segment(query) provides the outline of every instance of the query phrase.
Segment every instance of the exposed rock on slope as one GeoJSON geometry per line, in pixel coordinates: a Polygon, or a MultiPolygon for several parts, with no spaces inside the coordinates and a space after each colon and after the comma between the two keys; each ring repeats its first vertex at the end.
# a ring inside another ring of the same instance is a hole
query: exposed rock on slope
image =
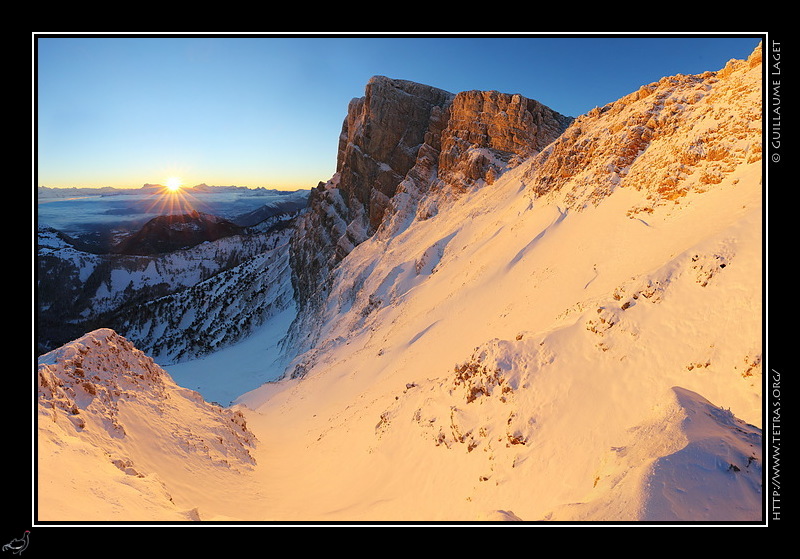
{"type": "Polygon", "coordinates": [[[746,60],[731,60],[721,71],[665,77],[601,108],[597,108],[575,120],[562,136],[532,162],[525,177],[531,179],[530,188],[539,196],[566,190],[568,205],[574,209],[601,201],[617,187],[628,187],[647,192],[646,201],[632,211],[650,213],[654,206],[678,202],[690,191],[703,192],[720,183],[740,166],[760,161],[762,152],[761,51],[760,45],[746,60]]]}
{"type": "Polygon", "coordinates": [[[251,452],[256,442],[241,413],[206,403],[197,393],[177,386],[168,374],[128,341],[111,330],[102,328],[38,358],[39,496],[43,520],[65,520],[49,516],[48,510],[60,493],[58,485],[65,483],[65,476],[83,488],[82,476],[101,476],[104,484],[112,480],[130,492],[131,502],[104,499],[104,492],[114,493],[114,486],[100,485],[94,492],[97,510],[75,510],[75,520],[135,520],[142,501],[158,516],[182,520],[199,520],[194,504],[187,501],[184,487],[186,471],[201,474],[204,470],[249,471],[256,465],[251,452]],[[60,453],[65,453],[66,463],[81,466],[73,471],[60,471],[60,453]],[[67,439],[76,443],[72,448],[63,444],[67,439]]]}
{"type": "Polygon", "coordinates": [[[446,129],[442,132],[441,153],[438,164],[440,181],[446,184],[470,186],[481,179],[490,184],[506,169],[537,153],[558,137],[572,120],[533,100],[517,95],[506,94],[495,91],[468,91],[457,94],[452,103],[446,129]]]}

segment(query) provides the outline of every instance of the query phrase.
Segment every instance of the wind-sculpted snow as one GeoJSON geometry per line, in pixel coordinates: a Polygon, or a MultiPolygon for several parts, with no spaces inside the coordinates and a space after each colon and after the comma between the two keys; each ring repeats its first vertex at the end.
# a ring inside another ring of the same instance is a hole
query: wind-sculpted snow
{"type": "MultiPolygon", "coordinates": [[[[761,518],[762,430],[707,402],[693,390],[713,391],[754,422],[760,421],[759,391],[760,363],[751,357],[758,347],[757,329],[735,338],[750,344],[749,349],[714,329],[736,319],[742,300],[725,310],[725,289],[716,290],[704,272],[693,266],[705,249],[710,261],[727,242],[710,241],[686,252],[657,270],[621,284],[605,296],[590,298],[558,317],[555,329],[542,334],[520,330],[513,338],[492,340],[477,347],[468,358],[456,363],[448,374],[409,374],[405,387],[379,416],[374,435],[381,444],[391,444],[394,430],[405,432],[411,424],[411,435],[430,447],[462,455],[473,464],[479,481],[503,497],[491,502],[526,501],[512,496],[513,490],[526,492],[531,508],[511,507],[516,515],[529,519],[651,521],[676,520],[751,520],[761,518]],[[560,487],[575,487],[574,502],[546,513],[532,503],[552,497],[547,480],[557,480],[560,487]],[[691,315],[706,317],[707,331],[693,321],[691,315]],[[523,478],[529,480],[523,489],[516,483],[523,478]],[[670,386],[680,382],[691,389],[670,386]]],[[[732,259],[715,274],[717,282],[736,261],[732,259]]],[[[488,498],[489,490],[482,487],[472,495],[488,498]]]]}
{"type": "Polygon", "coordinates": [[[603,467],[598,472],[593,489],[600,495],[592,500],[564,505],[546,516],[547,521],[566,519],[581,521],[624,519],[633,511],[636,519],[646,522],[681,521],[714,521],[719,519],[720,501],[724,499],[727,521],[748,521],[762,517],[763,431],[734,417],[730,411],[716,406],[696,393],[680,387],[674,387],[653,409],[652,417],[631,428],[625,443],[609,448],[603,467]]]}

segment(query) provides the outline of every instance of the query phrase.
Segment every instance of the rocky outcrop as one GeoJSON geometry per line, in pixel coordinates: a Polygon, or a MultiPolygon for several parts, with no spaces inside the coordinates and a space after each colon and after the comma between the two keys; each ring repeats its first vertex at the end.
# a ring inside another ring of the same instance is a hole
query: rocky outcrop
{"type": "Polygon", "coordinates": [[[531,163],[525,174],[535,196],[563,194],[568,208],[579,209],[605,199],[615,188],[626,187],[647,192],[647,202],[632,210],[632,214],[653,212],[656,206],[677,204],[690,192],[703,192],[722,182],[741,165],[760,161],[762,156],[761,45],[745,60],[731,60],[721,71],[690,75],[669,76],[644,86],[620,99],[582,115],[554,142],[531,163]]]}
{"type": "Polygon", "coordinates": [[[394,234],[415,218],[425,219],[436,212],[430,205],[420,211],[418,206],[428,191],[448,188],[463,189],[493,182],[503,171],[537,153],[557,138],[572,120],[535,101],[516,94],[506,94],[493,91],[469,91],[455,94],[417,83],[377,76],[367,84],[365,97],[351,100],[340,137],[336,175],[311,193],[306,213],[300,220],[291,244],[291,261],[296,298],[301,308],[316,294],[324,296],[326,279],[333,268],[359,244],[379,231],[386,235],[394,234]]]}
{"type": "Polygon", "coordinates": [[[482,180],[490,184],[504,170],[539,152],[558,137],[572,120],[535,101],[516,94],[506,94],[495,91],[468,91],[457,94],[452,104],[447,127],[442,136],[442,144],[439,162],[439,177],[444,183],[470,185],[482,180]]]}

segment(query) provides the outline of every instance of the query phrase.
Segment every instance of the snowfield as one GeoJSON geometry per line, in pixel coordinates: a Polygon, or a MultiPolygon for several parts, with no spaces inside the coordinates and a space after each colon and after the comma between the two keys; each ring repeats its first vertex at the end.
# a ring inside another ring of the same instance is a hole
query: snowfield
{"type": "MultiPolygon", "coordinates": [[[[599,156],[552,192],[540,192],[549,150],[507,171],[494,182],[464,192],[442,191],[433,214],[407,221],[391,235],[379,233],[355,247],[334,272],[333,286],[323,308],[299,315],[291,330],[292,308],[245,341],[204,359],[162,368],[115,333],[101,329],[39,358],[38,521],[221,521],[234,523],[379,522],[429,523],[464,522],[761,522],[763,513],[762,386],[763,225],[759,58],[733,63],[718,78],[666,81],[625,101],[623,115],[648,113],[657,132],[665,113],[690,124],[662,142],[649,138],[621,170],[599,156]],[[677,168],[675,145],[697,145],[702,156],[677,168]],[[668,191],[658,189],[662,170],[678,177],[668,191]],[[235,401],[229,408],[206,403],[219,398],[235,401]],[[250,389],[252,377],[277,379],[250,389]],[[652,94],[666,99],[655,113],[652,94]],[[709,149],[723,145],[725,157],[709,149]]],[[[579,119],[564,135],[575,140],[598,138],[619,123],[611,110],[579,119]]]]}
{"type": "MultiPolygon", "coordinates": [[[[506,221],[494,214],[450,221],[443,214],[419,227],[438,230],[381,250],[384,256],[358,292],[364,299],[392,301],[365,318],[358,305],[341,296],[354,311],[327,326],[306,377],[259,388],[238,400],[253,411],[249,423],[263,428],[262,442],[279,433],[267,453],[272,467],[309,453],[319,458],[294,463],[291,471],[310,467],[299,479],[337,480],[326,488],[333,510],[313,511],[323,499],[304,493],[290,519],[407,520],[480,520],[502,509],[524,520],[755,520],[761,515],[760,241],[761,211],[757,172],[731,190],[687,200],[693,210],[652,215],[648,224],[624,217],[629,193],[622,190],[597,208],[562,218],[554,207],[531,208],[517,196],[513,175],[506,179],[506,221]],[[425,254],[431,240],[452,237],[433,275],[415,275],[416,256],[425,254]],[[719,269],[712,265],[718,253],[727,253],[730,263],[704,286],[707,277],[719,269]],[[707,408],[727,420],[713,425],[694,416],[707,408]],[[683,478],[654,495],[654,484],[672,477],[683,478]],[[472,376],[458,371],[471,363],[472,376]]],[[[500,206],[501,186],[482,192],[500,206]]],[[[369,240],[350,257],[370,251],[369,240]]]]}

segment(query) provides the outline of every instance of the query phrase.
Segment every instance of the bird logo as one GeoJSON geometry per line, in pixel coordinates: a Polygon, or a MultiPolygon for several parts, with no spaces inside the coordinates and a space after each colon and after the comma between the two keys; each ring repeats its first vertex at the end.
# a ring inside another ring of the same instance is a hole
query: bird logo
{"type": "Polygon", "coordinates": [[[27,548],[29,541],[29,537],[30,531],[26,530],[22,538],[16,538],[2,547],[2,551],[10,551],[15,554],[20,554],[27,548]]]}

